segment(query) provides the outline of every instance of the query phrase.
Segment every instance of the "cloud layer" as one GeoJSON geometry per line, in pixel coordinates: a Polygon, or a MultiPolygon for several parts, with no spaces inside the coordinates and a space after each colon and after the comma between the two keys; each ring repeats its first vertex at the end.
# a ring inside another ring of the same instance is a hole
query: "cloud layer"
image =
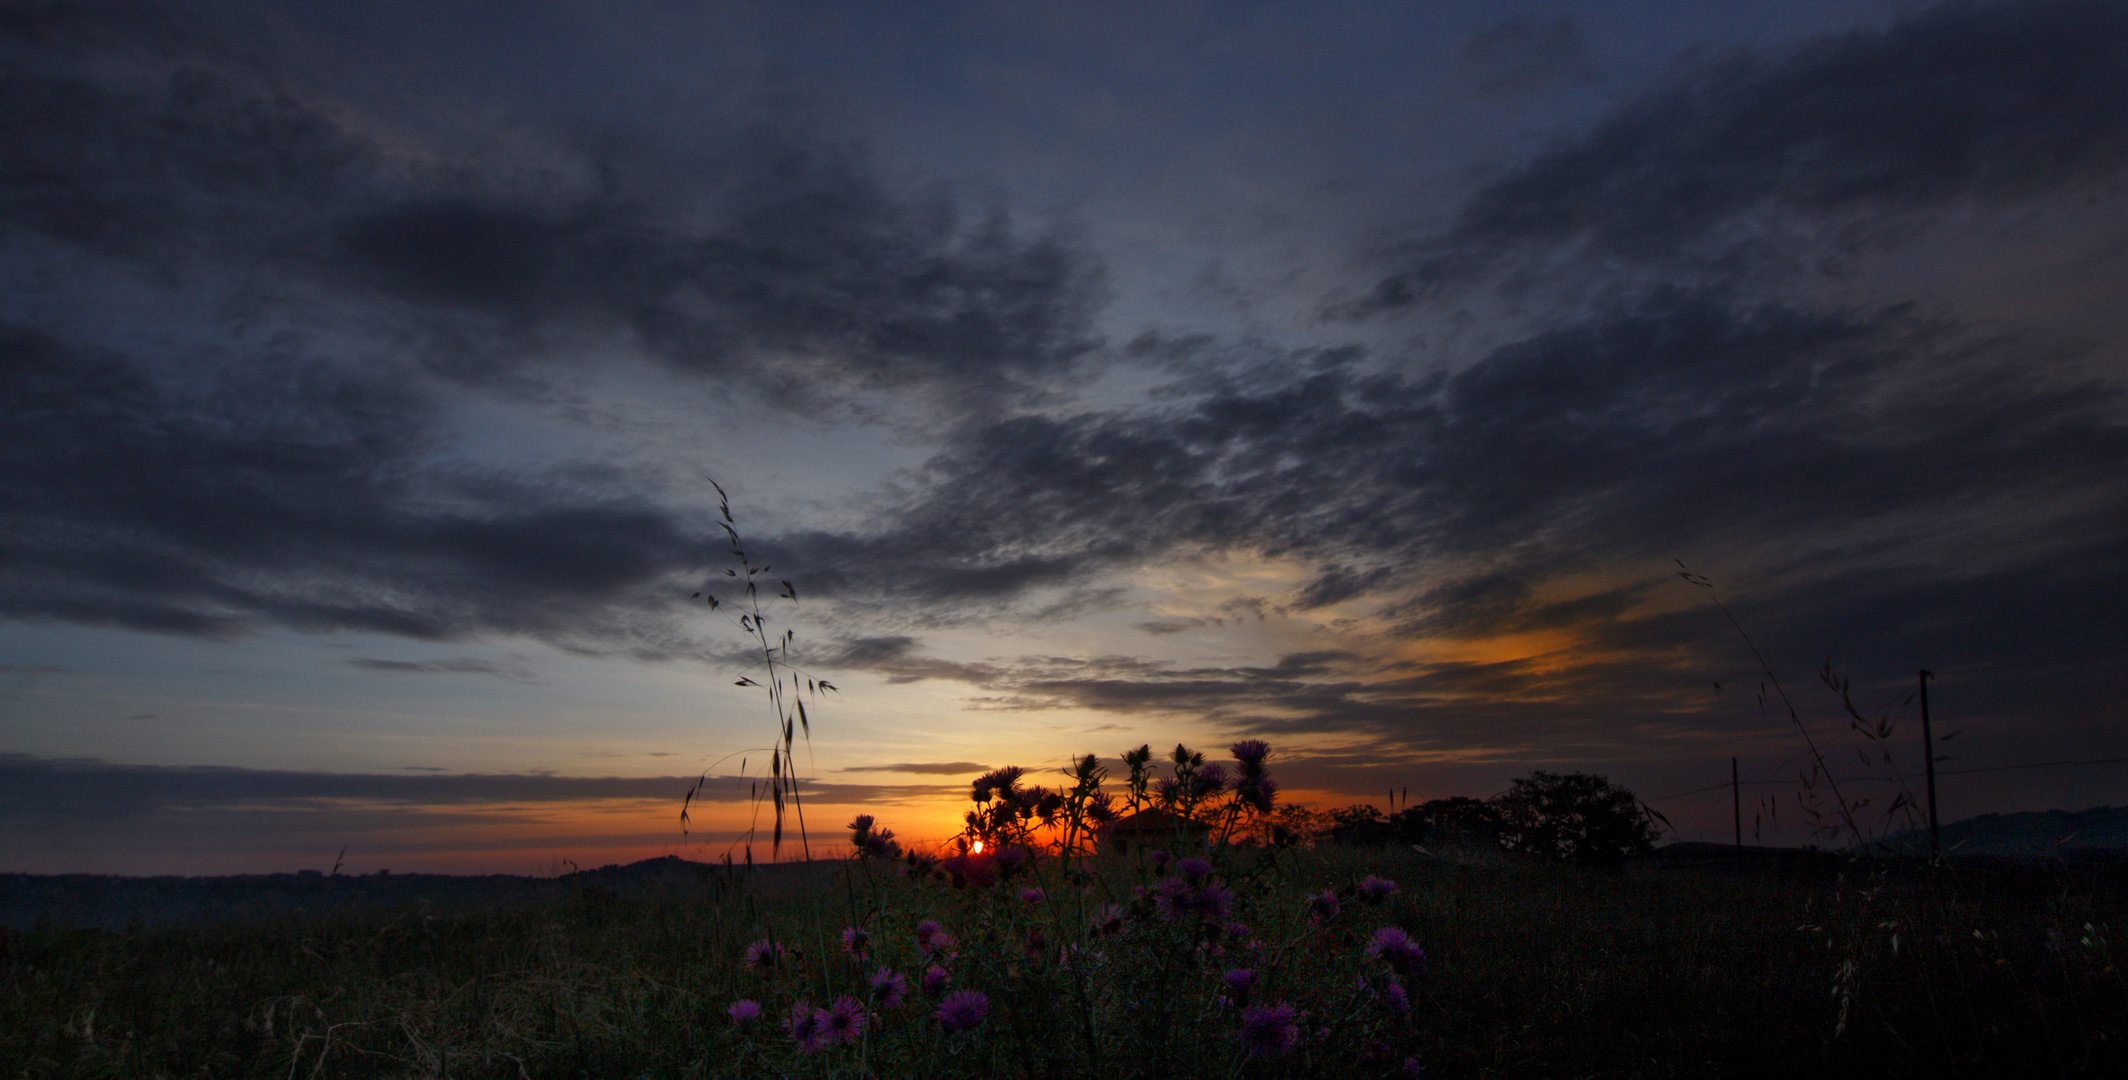
{"type": "MultiPolygon", "coordinates": [[[[1136,327],[1113,340],[1112,231],[1039,228],[1011,196],[937,184],[866,141],[859,113],[746,84],[678,126],[467,99],[422,112],[279,63],[302,33],[269,16],[152,4],[48,4],[0,16],[0,416],[0,618],[237,640],[265,629],[366,632],[425,642],[521,637],[581,653],[663,660],[704,651],[680,604],[723,564],[718,523],[653,463],[692,448],[674,430],[729,423],[729,444],[865,435],[914,454],[917,467],[835,466],[886,479],[832,510],[757,490],[784,514],[749,549],[793,577],[835,636],[808,659],[900,683],[954,683],[977,709],[1173,718],[1416,759],[1471,754],[1598,759],[1688,742],[1739,651],[1671,562],[1714,574],[1793,674],[1829,651],[1887,685],[1919,666],[2047,665],[2128,650],[2127,353],[2095,325],[2041,306],[1972,313],[1902,256],[2039,220],[2055,230],[2025,249],[2040,296],[2128,271],[2128,16],[2116,3],[1945,4],[1871,29],[1701,57],[1467,185],[1440,229],[1375,220],[1295,249],[1344,248],[1352,261],[1295,279],[1343,284],[1276,305],[1324,316],[1295,326],[1136,327]],[[1000,636],[1121,610],[1128,643],[1056,656],[1024,637],[982,655],[935,644],[970,628],[1000,636]],[[1151,614],[1135,609],[1159,570],[1226,559],[1281,569],[1278,585],[1233,582],[1151,614]],[[1300,630],[1253,661],[1186,659],[1197,637],[1271,614],[1300,630]]],[[[1487,101],[1596,80],[1598,36],[1568,20],[1495,25],[1454,50],[1487,101]]],[[[442,801],[567,788],[548,779],[147,773],[128,799],[163,790],[442,801]]],[[[2087,713],[2102,691],[2067,679],[2021,700],[1998,683],[1985,705],[2001,722],[2087,713]]],[[[534,678],[529,668],[461,658],[352,658],[369,672],[534,678]]],[[[945,776],[977,767],[912,752],[876,770],[945,776]]],[[[19,766],[28,791],[59,775],[50,762],[19,766]]]]}

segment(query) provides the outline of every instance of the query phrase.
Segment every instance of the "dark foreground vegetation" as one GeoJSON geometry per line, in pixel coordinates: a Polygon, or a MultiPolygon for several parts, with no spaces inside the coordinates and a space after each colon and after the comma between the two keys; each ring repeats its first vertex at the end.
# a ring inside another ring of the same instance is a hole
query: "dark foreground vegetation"
{"type": "Polygon", "coordinates": [[[636,891],[572,882],[550,901],[452,913],[408,901],[391,910],[143,926],[122,931],[44,926],[6,935],[0,966],[0,1077],[236,1077],[1207,1076],[1891,1076],[2128,1075],[2128,984],[2118,941],[2128,909],[2117,882],[2028,866],[1979,868],[1640,859],[1619,873],[1520,862],[1489,852],[1445,859],[1389,848],[1222,849],[1200,864],[1143,853],[1008,868],[964,863],[960,884],[882,858],[734,871],[703,867],[636,891]]]}

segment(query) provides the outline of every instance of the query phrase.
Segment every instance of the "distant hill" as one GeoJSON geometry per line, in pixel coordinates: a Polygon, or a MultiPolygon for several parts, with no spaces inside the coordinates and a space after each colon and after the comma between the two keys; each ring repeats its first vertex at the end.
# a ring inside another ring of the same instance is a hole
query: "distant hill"
{"type": "MultiPolygon", "coordinates": [[[[475,876],[424,874],[327,875],[316,872],[210,877],[135,877],[80,874],[58,875],[0,874],[0,927],[28,928],[41,920],[63,925],[118,929],[129,925],[192,920],[255,919],[322,915],[407,906],[443,912],[487,910],[604,891],[624,894],[697,885],[718,867],[667,856],[623,866],[615,865],[549,878],[496,875],[475,876]]],[[[760,869],[773,874],[785,873],[781,864],[760,869]]]]}
{"type": "MultiPolygon", "coordinates": [[[[1987,814],[1944,825],[1940,829],[1942,850],[1948,855],[2017,858],[2081,858],[2128,855],[2128,808],[2102,807],[2076,812],[2058,810],[2007,814],[1987,814]]],[[[1885,843],[1896,850],[1926,853],[1930,841],[1926,827],[1890,836],[1885,843]]]]}

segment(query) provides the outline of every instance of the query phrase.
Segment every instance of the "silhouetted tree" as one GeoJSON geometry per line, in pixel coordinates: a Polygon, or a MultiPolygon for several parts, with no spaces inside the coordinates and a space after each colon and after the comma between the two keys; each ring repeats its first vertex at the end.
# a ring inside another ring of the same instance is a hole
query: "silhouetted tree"
{"type": "Polygon", "coordinates": [[[1456,796],[1428,801],[1412,808],[1424,821],[1428,839],[1420,842],[1442,847],[1490,848],[1495,845],[1499,828],[1500,812],[1491,802],[1463,796],[1456,796]]]}
{"type": "Polygon", "coordinates": [[[1552,861],[1595,867],[1614,867],[1627,857],[1650,850],[1658,834],[1653,819],[1634,794],[1603,777],[1580,773],[1560,774],[1538,771],[1515,781],[1511,789],[1491,802],[1499,817],[1498,843],[1503,850],[1527,853],[1552,861]]]}

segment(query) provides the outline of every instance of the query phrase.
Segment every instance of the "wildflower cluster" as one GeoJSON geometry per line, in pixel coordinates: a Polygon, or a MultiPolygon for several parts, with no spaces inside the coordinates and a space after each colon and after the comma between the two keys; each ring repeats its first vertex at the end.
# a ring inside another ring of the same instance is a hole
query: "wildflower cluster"
{"type": "Polygon", "coordinates": [[[1231,747],[1231,765],[1177,745],[1161,773],[1144,745],[1122,755],[1130,773],[1119,796],[1102,790],[1106,772],[1093,754],[1070,763],[1065,786],[1043,787],[1016,766],[989,771],[972,783],[965,829],[943,859],[900,850],[868,814],[851,822],[853,885],[858,867],[872,888],[871,860],[898,856],[916,885],[891,894],[875,890],[854,924],[823,936],[827,958],[817,965],[771,936],[746,947],[742,958],[760,989],[728,1006],[729,1029],[762,1074],[1009,1075],[1031,1054],[1111,1074],[1131,1049],[1170,1044],[1212,1023],[1228,1061],[1210,1071],[1249,1071],[1249,1061],[1287,1058],[1292,1069],[1342,1068],[1353,1047],[1412,1051],[1412,998],[1426,955],[1394,918],[1402,891],[1395,881],[1375,873],[1299,901],[1274,880],[1295,857],[1290,848],[1257,844],[1244,826],[1261,820],[1276,798],[1268,744],[1247,739],[1231,747]],[[1122,816],[1118,808],[1159,815],[1128,849],[1106,842],[1122,816]],[[761,1022],[772,1007],[782,1024],[761,1022]]]}

